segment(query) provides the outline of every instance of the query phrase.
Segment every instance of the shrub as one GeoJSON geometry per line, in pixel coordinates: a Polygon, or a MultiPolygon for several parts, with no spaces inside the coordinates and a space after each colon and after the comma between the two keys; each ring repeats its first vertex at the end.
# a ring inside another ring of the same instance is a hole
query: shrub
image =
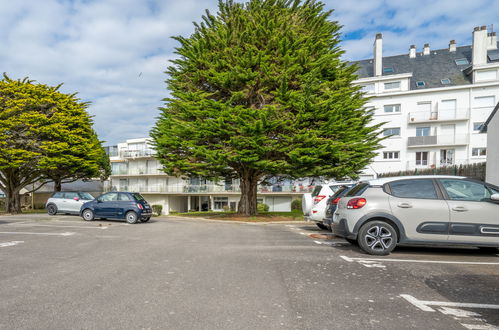
{"type": "Polygon", "coordinates": [[[300,199],[294,199],[291,204],[291,210],[302,210],[302,200],[300,199]]]}
{"type": "Polygon", "coordinates": [[[227,205],[223,206],[224,213],[225,212],[226,212],[230,211],[230,207],[227,205]]]}
{"type": "Polygon", "coordinates": [[[158,216],[160,216],[162,213],[163,206],[161,205],[152,205],[152,207],[153,213],[157,215],[158,216]]]}
{"type": "Polygon", "coordinates": [[[268,212],[269,210],[269,206],[267,204],[259,203],[257,205],[257,212],[259,213],[264,212],[268,212]]]}

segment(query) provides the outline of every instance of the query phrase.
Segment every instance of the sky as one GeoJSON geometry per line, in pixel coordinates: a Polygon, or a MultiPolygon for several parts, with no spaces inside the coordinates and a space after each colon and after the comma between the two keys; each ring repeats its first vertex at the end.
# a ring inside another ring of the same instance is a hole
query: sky
{"type": "MultiPolygon", "coordinates": [[[[158,108],[163,105],[162,99],[168,96],[165,73],[171,59],[175,59],[174,48],[179,45],[171,36],[188,36],[194,31],[193,22],[199,22],[206,9],[216,13],[217,0],[4,0],[0,0],[0,71],[15,79],[27,77],[38,82],[51,85],[63,84],[61,91],[68,93],[77,93],[80,100],[92,102],[88,110],[93,117],[95,130],[106,146],[134,138],[147,137],[159,114],[158,108]]],[[[455,39],[458,45],[470,45],[473,27],[486,25],[499,31],[499,1],[489,0],[460,1],[450,0],[345,0],[339,1],[323,0],[327,9],[335,9],[331,18],[342,25],[342,47],[345,51],[344,60],[355,60],[372,58],[373,42],[376,33],[383,32],[383,56],[406,54],[411,44],[415,44],[419,52],[425,43],[429,43],[431,49],[447,48],[450,39],[455,39]]]]}

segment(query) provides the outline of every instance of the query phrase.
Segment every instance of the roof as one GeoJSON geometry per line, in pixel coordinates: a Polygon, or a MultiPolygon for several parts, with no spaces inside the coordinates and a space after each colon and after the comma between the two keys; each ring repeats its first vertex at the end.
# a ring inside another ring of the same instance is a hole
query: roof
{"type": "MultiPolygon", "coordinates": [[[[412,73],[413,75],[410,79],[410,90],[424,89],[472,84],[471,77],[465,70],[470,68],[472,59],[472,50],[471,46],[462,46],[456,48],[456,52],[451,52],[447,49],[432,50],[429,55],[423,55],[419,51],[414,58],[410,58],[408,54],[383,57],[382,64],[383,68],[392,68],[393,72],[387,73],[383,73],[383,76],[387,76],[404,73],[412,73]],[[455,61],[459,59],[467,59],[468,64],[461,65],[457,65],[455,61]],[[424,86],[419,87],[415,86],[417,81],[425,81],[424,86]],[[441,79],[449,79],[451,83],[443,85],[441,79]]],[[[361,78],[374,77],[373,59],[372,59],[351,62],[358,64],[359,68],[356,74],[361,78]]],[[[488,62],[491,63],[499,62],[499,50],[488,50],[488,62]]]]}
{"type": "Polygon", "coordinates": [[[499,107],[499,101],[491,113],[488,118],[485,122],[480,129],[480,133],[487,133],[488,127],[489,124],[495,115],[498,111],[499,107]]]}
{"type": "Polygon", "coordinates": [[[435,178],[454,179],[463,179],[467,178],[462,176],[440,175],[417,175],[413,176],[406,176],[386,177],[367,181],[370,185],[375,186],[380,186],[384,184],[389,182],[407,179],[431,179],[435,178]]]}

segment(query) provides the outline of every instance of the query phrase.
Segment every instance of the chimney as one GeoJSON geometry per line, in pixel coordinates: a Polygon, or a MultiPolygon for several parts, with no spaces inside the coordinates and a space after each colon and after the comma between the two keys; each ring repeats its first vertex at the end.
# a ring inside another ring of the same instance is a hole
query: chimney
{"type": "Polygon", "coordinates": [[[410,48],[409,57],[411,58],[415,58],[416,56],[416,47],[415,45],[411,45],[410,48]]]}
{"type": "Polygon", "coordinates": [[[382,74],[382,34],[377,32],[376,37],[374,44],[374,76],[381,76],[382,74]]]}
{"type": "Polygon", "coordinates": [[[450,40],[449,47],[449,52],[456,52],[456,44],[455,40],[450,40]]]}
{"type": "Polygon", "coordinates": [[[497,36],[496,32],[490,32],[492,33],[488,33],[487,46],[487,50],[493,50],[497,49],[497,36]]]}
{"type": "Polygon", "coordinates": [[[478,65],[482,65],[487,63],[487,30],[485,25],[481,27],[475,27],[473,32],[472,49],[472,62],[473,66],[478,65]]]}
{"type": "Polygon", "coordinates": [[[423,51],[423,55],[429,55],[430,53],[430,48],[428,43],[426,43],[425,45],[424,43],[423,51]]]}

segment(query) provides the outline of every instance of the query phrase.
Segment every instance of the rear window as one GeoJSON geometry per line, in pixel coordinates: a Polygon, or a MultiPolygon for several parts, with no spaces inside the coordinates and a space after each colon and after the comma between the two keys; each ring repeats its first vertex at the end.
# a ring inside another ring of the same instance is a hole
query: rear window
{"type": "Polygon", "coordinates": [[[369,187],[369,184],[367,183],[360,183],[356,185],[345,195],[346,197],[359,196],[369,187]]]}
{"type": "Polygon", "coordinates": [[[119,201],[133,201],[132,197],[128,194],[124,193],[120,193],[119,196],[119,201]]]}
{"type": "Polygon", "coordinates": [[[350,187],[346,186],[335,186],[336,189],[337,187],[337,189],[333,196],[332,197],[333,199],[338,197],[342,196],[342,193],[350,187]]]}
{"type": "Polygon", "coordinates": [[[315,187],[312,193],[312,197],[314,197],[318,195],[319,195],[320,192],[322,188],[323,187],[319,185],[315,187]]]}
{"type": "Polygon", "coordinates": [[[144,197],[137,193],[134,193],[133,195],[136,200],[139,201],[145,201],[144,197]]]}
{"type": "Polygon", "coordinates": [[[392,195],[396,197],[405,198],[432,199],[439,199],[432,179],[415,179],[413,180],[402,180],[389,183],[392,195]]]}

